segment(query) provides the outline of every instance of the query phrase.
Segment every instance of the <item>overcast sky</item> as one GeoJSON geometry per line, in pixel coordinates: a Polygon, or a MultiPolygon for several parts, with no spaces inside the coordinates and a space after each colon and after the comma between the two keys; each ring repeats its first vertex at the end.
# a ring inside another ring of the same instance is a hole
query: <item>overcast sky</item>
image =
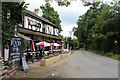
{"type": "MultiPolygon", "coordinates": [[[[54,7],[55,11],[57,11],[60,16],[60,18],[62,22],[61,21],[62,30],[64,30],[60,33],[65,37],[66,36],[70,36],[69,33],[69,31],[72,31],[72,29],[74,26],[77,27],[77,24],[76,23],[80,15],[84,14],[88,9],[88,7],[84,7],[82,2],[79,0],[75,1],[72,1],[70,6],[67,7],[63,6],[62,7],[57,5],[57,2],[53,2],[52,1],[51,6],[54,7]]],[[[28,5],[28,10],[33,11],[35,10],[33,9],[38,9],[36,8],[40,9],[40,6],[45,4],[45,1],[43,0],[25,0],[26,3],[30,3],[29,7],[28,5]]],[[[40,12],[41,14],[41,11],[40,12]]]]}

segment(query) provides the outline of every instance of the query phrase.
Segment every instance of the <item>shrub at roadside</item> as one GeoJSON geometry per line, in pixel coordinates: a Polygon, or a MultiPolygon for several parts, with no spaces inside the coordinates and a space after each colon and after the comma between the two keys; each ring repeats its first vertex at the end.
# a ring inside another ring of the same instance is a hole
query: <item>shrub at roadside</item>
{"type": "Polygon", "coordinates": [[[99,54],[101,55],[110,57],[116,59],[120,59],[120,55],[118,54],[113,54],[112,52],[106,53],[98,51],[90,50],[88,50],[94,53],[99,54]]]}

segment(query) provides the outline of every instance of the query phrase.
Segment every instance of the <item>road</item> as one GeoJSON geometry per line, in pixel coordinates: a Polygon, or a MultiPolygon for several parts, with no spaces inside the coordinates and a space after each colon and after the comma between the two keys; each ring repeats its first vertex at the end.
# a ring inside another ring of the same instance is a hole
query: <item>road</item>
{"type": "MultiPolygon", "coordinates": [[[[65,78],[118,78],[118,62],[119,61],[115,60],[102,56],[98,55],[88,51],[82,50],[78,50],[74,52],[75,53],[71,55],[66,58],[61,60],[56,63],[55,63],[52,65],[47,67],[43,67],[39,65],[37,66],[28,66],[30,67],[29,72],[29,73],[24,75],[24,76],[28,76],[30,78],[47,78],[45,77],[49,78],[50,77],[51,79],[51,75],[52,73],[55,74],[56,77],[65,78]]],[[[18,75],[19,76],[20,76],[19,72],[18,75]]]]}
{"type": "Polygon", "coordinates": [[[63,77],[68,78],[118,78],[118,61],[116,60],[111,59],[106,57],[94,54],[94,53],[83,50],[83,51],[78,50],[77,52],[76,50],[74,54],[51,66],[49,67],[55,67],[55,66],[57,67],[58,65],[62,65],[56,72],[63,77]]]}

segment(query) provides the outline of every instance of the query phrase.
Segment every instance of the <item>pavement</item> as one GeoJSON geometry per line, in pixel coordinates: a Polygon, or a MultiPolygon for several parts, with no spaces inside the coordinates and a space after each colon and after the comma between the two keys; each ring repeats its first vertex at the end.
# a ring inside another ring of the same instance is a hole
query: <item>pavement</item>
{"type": "Polygon", "coordinates": [[[24,75],[24,77],[35,78],[49,78],[53,77],[62,78],[118,78],[118,61],[110,58],[98,55],[88,51],[82,50],[78,50],[74,52],[75,53],[69,56],[64,59],[61,60],[56,63],[54,63],[54,64],[47,67],[44,67],[40,66],[40,62],[36,62],[34,66],[29,66],[30,68],[28,73],[24,75]]]}

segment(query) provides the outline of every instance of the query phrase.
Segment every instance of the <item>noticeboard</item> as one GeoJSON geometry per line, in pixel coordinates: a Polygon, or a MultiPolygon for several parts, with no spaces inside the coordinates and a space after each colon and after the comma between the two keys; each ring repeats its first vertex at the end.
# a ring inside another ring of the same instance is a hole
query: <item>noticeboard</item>
{"type": "Polygon", "coordinates": [[[17,37],[13,37],[10,43],[9,47],[10,51],[10,55],[9,55],[12,61],[12,62],[16,62],[16,65],[20,66],[21,64],[21,57],[23,56],[24,48],[24,39],[22,38],[17,37]]]}
{"type": "Polygon", "coordinates": [[[27,71],[29,68],[27,64],[26,59],[25,57],[22,57],[22,65],[25,72],[27,72],[27,71]]]}

